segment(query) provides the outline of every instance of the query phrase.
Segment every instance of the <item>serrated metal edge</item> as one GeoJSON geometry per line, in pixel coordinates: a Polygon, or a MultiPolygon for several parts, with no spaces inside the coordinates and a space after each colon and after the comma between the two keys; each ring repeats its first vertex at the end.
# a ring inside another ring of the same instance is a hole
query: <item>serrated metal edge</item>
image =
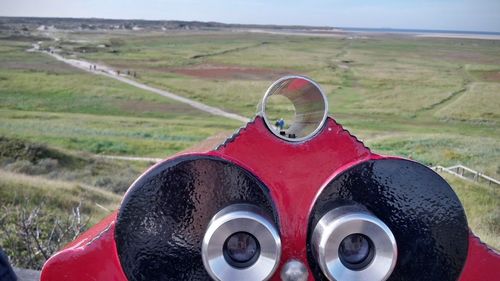
{"type": "Polygon", "coordinates": [[[248,126],[254,124],[258,116],[258,115],[256,116],[244,125],[239,128],[230,136],[222,143],[217,146],[214,150],[217,151],[225,147],[229,144],[235,141],[238,136],[245,130],[246,130],[248,126]]]}

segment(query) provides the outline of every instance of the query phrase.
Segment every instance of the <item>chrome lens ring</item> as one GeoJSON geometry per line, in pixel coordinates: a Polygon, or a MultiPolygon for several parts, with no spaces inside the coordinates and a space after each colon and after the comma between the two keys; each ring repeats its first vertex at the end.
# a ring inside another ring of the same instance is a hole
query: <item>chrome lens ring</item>
{"type": "Polygon", "coordinates": [[[282,139],[293,142],[299,142],[311,139],[321,130],[326,122],[328,114],[328,101],[326,95],[318,84],[307,77],[295,75],[291,75],[280,78],[269,87],[264,96],[260,105],[260,113],[269,129],[273,134],[282,139]],[[295,111],[295,117],[290,128],[282,131],[274,127],[274,120],[270,120],[267,111],[268,102],[271,96],[283,96],[290,100],[294,107],[295,111]]]}
{"type": "Polygon", "coordinates": [[[281,241],[277,229],[272,221],[261,209],[256,206],[248,204],[235,204],[227,207],[218,212],[211,220],[203,238],[202,247],[202,257],[205,268],[211,277],[215,280],[265,280],[269,279],[277,268],[281,253],[281,241]],[[256,253],[257,257],[251,257],[250,260],[238,266],[228,260],[228,255],[226,250],[228,239],[242,233],[249,234],[250,237],[257,240],[258,250],[256,253]]]}
{"type": "Polygon", "coordinates": [[[395,266],[397,258],[397,246],[395,238],[390,229],[379,219],[367,211],[357,206],[344,206],[332,210],[326,213],[318,222],[314,229],[312,237],[313,252],[318,263],[323,272],[329,280],[340,280],[344,281],[359,280],[365,280],[382,281],[387,279],[392,272],[395,266]],[[342,256],[341,246],[345,238],[353,235],[358,235],[366,238],[369,244],[369,249],[362,260],[350,266],[342,256]]]}

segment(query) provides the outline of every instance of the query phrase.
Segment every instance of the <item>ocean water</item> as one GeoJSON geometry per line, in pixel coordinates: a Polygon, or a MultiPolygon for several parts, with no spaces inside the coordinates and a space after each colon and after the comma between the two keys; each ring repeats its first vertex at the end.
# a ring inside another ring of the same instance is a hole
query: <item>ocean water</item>
{"type": "Polygon", "coordinates": [[[339,29],[350,32],[371,33],[396,33],[419,34],[444,34],[442,33],[451,34],[461,34],[482,35],[500,35],[500,32],[473,31],[448,30],[437,30],[415,29],[405,29],[383,28],[365,28],[343,27],[336,27],[339,29]]]}

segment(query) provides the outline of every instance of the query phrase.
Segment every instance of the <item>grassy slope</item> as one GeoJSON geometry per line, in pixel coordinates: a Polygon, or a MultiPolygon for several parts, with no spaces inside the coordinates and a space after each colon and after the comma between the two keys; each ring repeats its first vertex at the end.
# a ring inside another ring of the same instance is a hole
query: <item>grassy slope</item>
{"type": "Polygon", "coordinates": [[[0,110],[0,134],[13,137],[24,138],[57,146],[62,148],[100,154],[165,157],[188,147],[220,131],[230,131],[235,128],[237,123],[217,118],[202,119],[196,118],[142,118],[122,116],[102,116],[90,114],[58,113],[51,113],[35,111],[0,110]]]}
{"type": "MultiPolygon", "coordinates": [[[[263,92],[274,79],[272,70],[308,75],[320,83],[328,95],[331,114],[355,134],[366,140],[379,153],[394,153],[415,158],[428,164],[450,165],[460,163],[473,167],[495,177],[500,177],[500,131],[498,127],[499,117],[497,113],[500,81],[493,79],[500,63],[500,42],[483,40],[376,37],[355,39],[323,38],[292,36],[276,36],[256,34],[233,34],[213,33],[204,35],[180,34],[166,36],[154,34],[128,35],[121,45],[113,47],[117,54],[105,49],[78,55],[118,67],[129,66],[140,73],[139,80],[214,105],[248,116],[253,115],[263,92]],[[175,70],[182,66],[199,67],[205,65],[224,65],[270,70],[271,74],[252,80],[195,77],[178,74],[175,70]],[[198,59],[192,56],[212,54],[198,59]]],[[[94,35],[94,44],[110,42],[110,37],[120,37],[116,34],[108,37],[94,35]]]]}
{"type": "MultiPolygon", "coordinates": [[[[355,40],[259,35],[252,34],[236,35],[214,34],[203,37],[187,35],[164,37],[154,35],[144,38],[128,38],[118,54],[110,54],[105,52],[87,53],[85,57],[119,67],[127,64],[141,72],[140,80],[213,105],[218,105],[245,115],[251,115],[264,90],[274,78],[268,77],[250,80],[234,79],[198,78],[177,74],[172,71],[175,67],[199,65],[227,65],[268,69],[308,75],[320,83],[327,93],[330,101],[330,111],[336,119],[352,132],[362,138],[378,153],[402,155],[429,164],[452,165],[462,163],[496,177],[500,177],[500,133],[498,129],[499,81],[485,80],[484,76],[498,69],[500,62],[500,41],[432,39],[371,38],[355,40]],[[228,38],[241,45],[254,46],[245,49],[197,59],[192,58],[192,53],[208,47],[206,37],[210,38],[210,52],[224,52],[228,38]],[[157,50],[163,50],[176,55],[174,60],[160,55],[157,50]],[[138,53],[147,60],[133,58],[138,53]],[[187,54],[184,49],[194,51],[187,54]]],[[[486,241],[498,248],[499,223],[497,216],[500,199],[493,191],[482,186],[447,177],[464,204],[472,229],[486,241]]]]}
{"type": "Polygon", "coordinates": [[[0,169],[23,174],[32,175],[43,176],[49,179],[55,179],[74,182],[98,187],[119,194],[123,194],[134,180],[153,163],[129,161],[119,161],[102,159],[91,156],[87,153],[75,152],[71,152],[35,143],[13,138],[7,138],[0,135],[0,169]]]}
{"type": "Polygon", "coordinates": [[[68,149],[98,153],[165,157],[179,151],[221,131],[230,131],[238,127],[239,123],[206,114],[186,105],[129,86],[113,80],[79,71],[56,61],[45,55],[34,53],[25,53],[28,43],[6,41],[0,48],[0,134],[5,136],[26,138],[68,149]]]}
{"type": "Polygon", "coordinates": [[[446,118],[462,120],[471,120],[479,122],[484,121],[500,120],[500,112],[497,101],[500,97],[500,83],[484,82],[474,82],[469,88],[466,93],[439,110],[436,115],[443,118],[446,118]]]}
{"type": "Polygon", "coordinates": [[[102,189],[78,183],[54,180],[50,180],[43,177],[18,174],[0,170],[0,205],[7,207],[10,205],[22,205],[29,208],[43,204],[47,207],[48,212],[52,212],[56,215],[64,215],[73,208],[77,206],[81,203],[81,210],[86,216],[90,216],[92,225],[110,213],[96,205],[98,204],[112,211],[116,209],[122,197],[116,194],[102,189]]]}
{"type": "MultiPolygon", "coordinates": [[[[496,177],[500,176],[500,131],[498,127],[498,81],[490,78],[500,64],[500,42],[483,40],[372,38],[349,40],[345,39],[247,34],[162,35],[155,34],[94,33],[59,34],[62,40],[59,44],[67,50],[75,50],[83,46],[67,39],[87,39],[86,47],[110,42],[115,53],[106,48],[78,55],[94,61],[102,62],[120,69],[135,69],[139,80],[197,100],[251,117],[263,92],[274,79],[273,74],[253,80],[196,78],[175,73],[175,69],[200,65],[230,65],[309,75],[321,84],[329,97],[332,115],[355,134],[364,139],[376,152],[408,156],[428,164],[452,165],[462,163],[496,177]]],[[[79,72],[42,55],[24,53],[29,43],[4,41],[0,45],[0,134],[43,142],[67,149],[97,153],[162,156],[173,153],[220,131],[230,131],[241,124],[199,113],[176,103],[106,79],[79,72]]],[[[489,189],[447,177],[464,203],[471,227],[489,243],[498,247],[498,196],[489,189]]]]}
{"type": "Polygon", "coordinates": [[[81,227],[85,229],[96,223],[109,214],[113,210],[117,208],[121,198],[113,193],[97,188],[73,182],[67,182],[56,180],[49,180],[43,177],[18,174],[0,170],[0,205],[2,209],[0,216],[0,245],[6,252],[15,266],[40,270],[45,260],[40,251],[34,251],[35,243],[27,233],[21,222],[29,224],[33,235],[39,236],[39,243],[47,247],[49,240],[53,243],[49,251],[46,247],[44,252],[49,254],[56,250],[58,246],[62,246],[71,241],[76,233],[71,230],[78,225],[78,220],[71,217],[77,207],[79,208],[81,227]],[[30,243],[25,241],[30,239],[30,243]]]}
{"type": "Polygon", "coordinates": [[[255,105],[261,96],[263,89],[275,78],[269,77],[262,80],[248,81],[195,78],[173,73],[172,70],[177,66],[209,64],[219,64],[280,70],[309,75],[319,82],[327,91],[332,100],[332,112],[348,112],[361,109],[366,113],[391,113],[403,115],[411,114],[436,104],[464,86],[464,76],[463,65],[472,62],[479,62],[485,65],[500,64],[500,56],[493,51],[500,46],[473,40],[460,40],[383,38],[351,40],[334,38],[318,38],[275,36],[252,34],[214,34],[202,36],[198,35],[146,36],[128,37],[124,45],[117,47],[120,53],[110,53],[105,50],[81,55],[90,59],[104,62],[117,67],[126,66],[136,69],[142,74],[140,78],[151,83],[175,89],[180,93],[214,105],[218,104],[245,114],[253,114],[255,105]],[[228,41],[248,48],[232,52],[223,52],[235,47],[227,44],[228,41]],[[194,54],[200,55],[212,53],[219,54],[200,58],[193,58],[194,54]],[[232,99],[234,95],[239,96],[241,92],[245,93],[244,99],[232,99]]]}
{"type": "Polygon", "coordinates": [[[443,174],[444,177],[453,188],[457,194],[463,205],[467,216],[469,226],[475,234],[481,238],[481,240],[497,249],[500,249],[500,209],[498,204],[500,201],[500,193],[494,187],[490,187],[480,184],[468,182],[446,174],[443,174]]]}

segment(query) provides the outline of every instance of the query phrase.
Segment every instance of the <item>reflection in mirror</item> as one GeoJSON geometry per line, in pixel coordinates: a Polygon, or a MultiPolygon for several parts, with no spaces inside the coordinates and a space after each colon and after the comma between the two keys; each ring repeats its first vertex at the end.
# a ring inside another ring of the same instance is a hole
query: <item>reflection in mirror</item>
{"type": "Polygon", "coordinates": [[[300,141],[308,139],[315,135],[322,127],[326,119],[328,106],[326,98],[319,86],[313,81],[305,77],[297,76],[288,76],[280,79],[271,86],[266,93],[262,102],[261,112],[268,127],[275,135],[286,140],[293,141],[300,141]]]}

